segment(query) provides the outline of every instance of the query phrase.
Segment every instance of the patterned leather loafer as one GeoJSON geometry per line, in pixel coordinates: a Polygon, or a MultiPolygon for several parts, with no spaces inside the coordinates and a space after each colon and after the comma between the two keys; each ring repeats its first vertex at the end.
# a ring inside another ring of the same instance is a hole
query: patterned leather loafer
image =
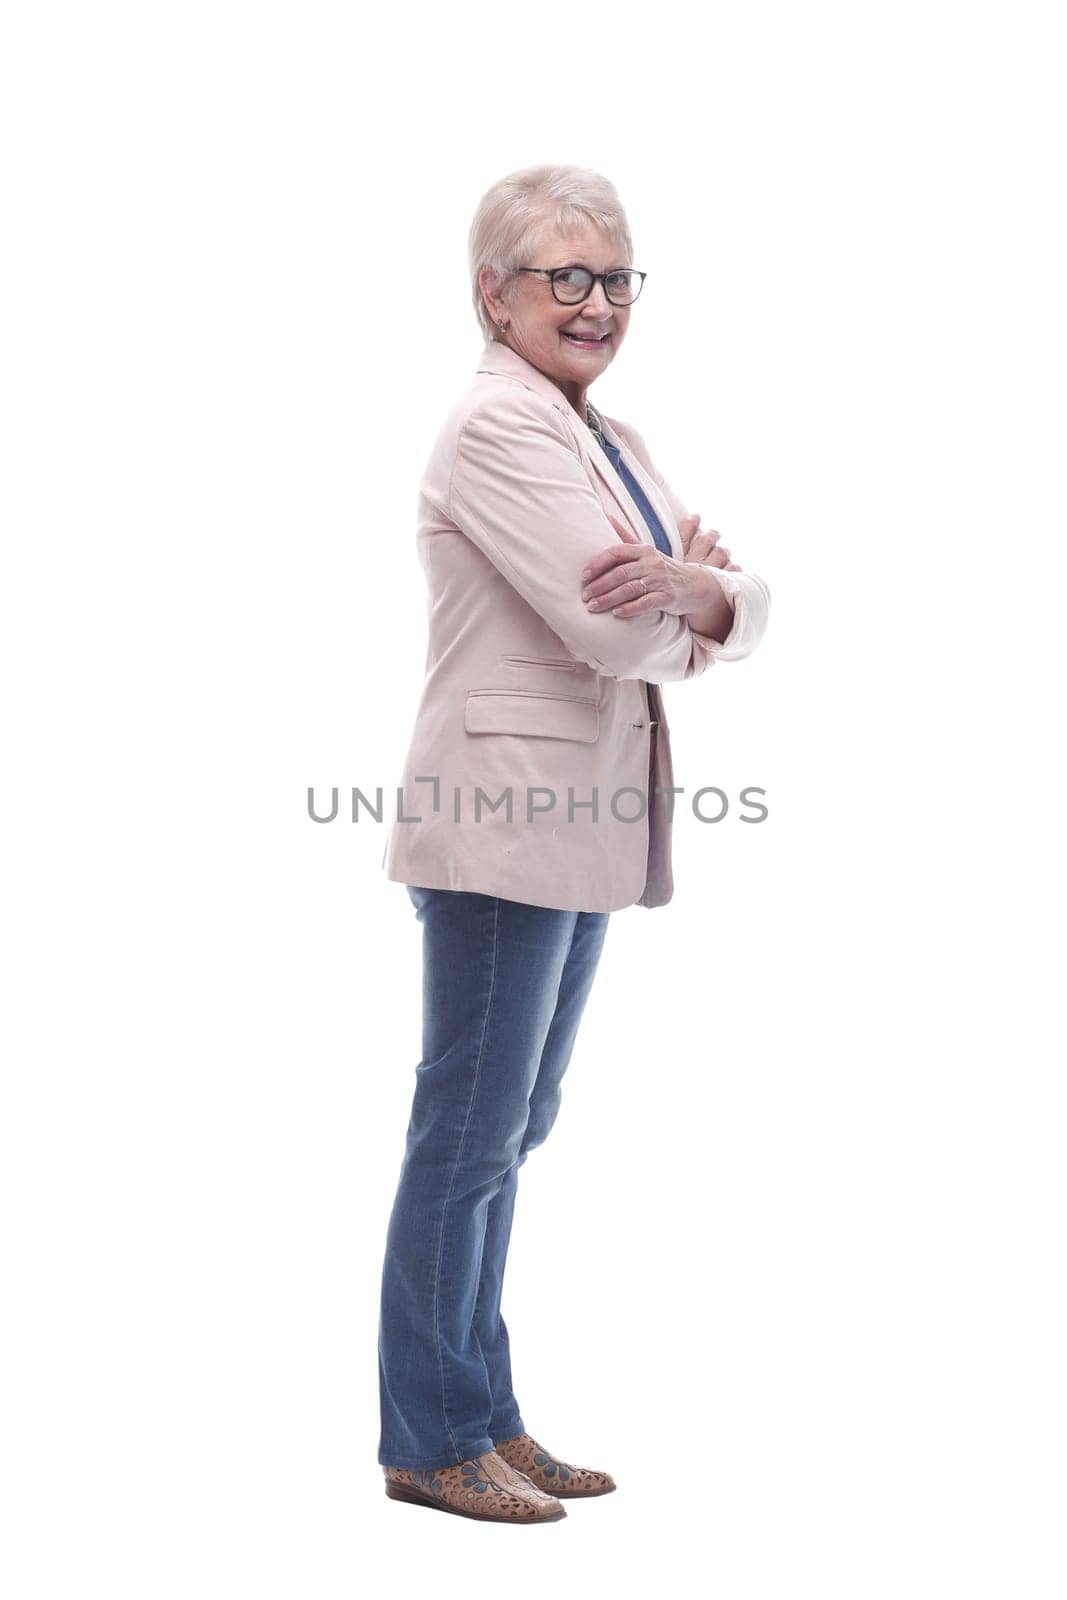
{"type": "Polygon", "coordinates": [[[554,1495],[535,1486],[528,1477],[513,1467],[494,1450],[439,1469],[409,1469],[384,1466],[385,1492],[388,1497],[410,1503],[430,1506],[446,1512],[500,1522],[520,1524],[554,1521],[566,1516],[566,1510],[554,1495]]]}
{"type": "Polygon", "coordinates": [[[568,1497],[591,1497],[613,1491],[617,1487],[613,1477],[607,1472],[573,1466],[554,1457],[528,1434],[524,1433],[504,1441],[494,1441],[495,1449],[503,1459],[529,1479],[534,1486],[562,1499],[568,1497]]]}

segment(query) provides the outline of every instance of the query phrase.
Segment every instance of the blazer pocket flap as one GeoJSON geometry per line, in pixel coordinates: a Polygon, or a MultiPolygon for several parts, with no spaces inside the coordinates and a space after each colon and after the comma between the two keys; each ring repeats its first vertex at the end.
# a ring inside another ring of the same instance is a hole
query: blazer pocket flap
{"type": "Polygon", "coordinates": [[[544,694],[531,691],[485,691],[470,691],[466,700],[465,727],[469,733],[514,734],[595,742],[598,737],[599,714],[598,703],[592,699],[544,694]]]}

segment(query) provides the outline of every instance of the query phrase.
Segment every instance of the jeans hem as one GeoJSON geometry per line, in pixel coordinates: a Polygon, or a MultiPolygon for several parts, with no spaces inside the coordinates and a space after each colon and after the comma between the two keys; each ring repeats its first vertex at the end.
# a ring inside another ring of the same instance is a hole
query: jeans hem
{"type": "Polygon", "coordinates": [[[452,1446],[446,1451],[439,1451],[431,1455],[420,1457],[393,1456],[379,1451],[378,1460],[380,1465],[408,1469],[442,1470],[491,1451],[495,1448],[491,1439],[487,1435],[465,1447],[460,1446],[462,1453],[457,1456],[452,1446]],[[447,1459],[442,1460],[442,1455],[447,1455],[447,1459]]]}

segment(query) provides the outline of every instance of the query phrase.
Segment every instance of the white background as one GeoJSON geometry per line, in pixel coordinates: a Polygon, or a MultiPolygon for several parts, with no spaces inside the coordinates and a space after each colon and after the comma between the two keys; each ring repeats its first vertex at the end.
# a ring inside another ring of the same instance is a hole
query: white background
{"type": "Polygon", "coordinates": [[[428,11],[214,3],[19,7],[2,39],[4,568],[6,1031],[3,1143],[3,1495],[12,1596],[341,1597],[363,1592],[538,1595],[651,1588],[751,1600],[1064,1594],[1063,1060],[1054,1043],[1063,971],[1059,671],[1064,563],[1063,63],[1048,7],[962,4],[446,8],[428,11]],[[667,689],[678,784],[767,788],[766,824],[677,822],[672,904],[615,915],[552,1135],[522,1172],[505,1299],[523,1420],[558,1455],[615,1473],[619,1490],[524,1538],[388,1502],[381,1489],[375,1344],[381,1258],[420,1048],[420,932],[406,893],[382,873],[383,826],[310,823],[306,787],[396,785],[422,678],[426,627],[413,524],[420,469],[444,412],[470,380],[482,342],[468,297],[466,234],[480,195],[504,173],[545,160],[592,166],[618,186],[648,281],[625,344],[591,398],[639,427],[671,484],[773,592],[772,627],[755,656],[667,689]]]}

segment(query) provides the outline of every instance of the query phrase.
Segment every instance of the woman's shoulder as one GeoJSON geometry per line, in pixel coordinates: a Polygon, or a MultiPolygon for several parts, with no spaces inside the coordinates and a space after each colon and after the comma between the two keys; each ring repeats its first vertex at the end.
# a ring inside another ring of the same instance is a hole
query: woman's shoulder
{"type": "Polygon", "coordinates": [[[565,414],[569,409],[576,425],[579,419],[563,398],[557,404],[551,397],[512,378],[495,374],[479,373],[451,405],[439,429],[438,440],[454,447],[465,433],[469,438],[519,436],[526,432],[548,433],[569,444],[574,430],[565,414]]]}
{"type": "Polygon", "coordinates": [[[547,385],[535,388],[513,377],[494,373],[478,372],[456,406],[468,416],[477,415],[506,418],[538,417],[551,419],[560,417],[571,409],[562,394],[556,396],[548,392],[547,385]]]}
{"type": "Polygon", "coordinates": [[[574,412],[574,427],[569,427],[562,412],[548,397],[508,377],[480,374],[453,400],[431,440],[423,474],[423,491],[435,505],[449,505],[453,481],[458,473],[482,478],[521,459],[525,463],[550,459],[561,450],[579,456],[579,446],[574,436],[579,422],[574,412]]]}

